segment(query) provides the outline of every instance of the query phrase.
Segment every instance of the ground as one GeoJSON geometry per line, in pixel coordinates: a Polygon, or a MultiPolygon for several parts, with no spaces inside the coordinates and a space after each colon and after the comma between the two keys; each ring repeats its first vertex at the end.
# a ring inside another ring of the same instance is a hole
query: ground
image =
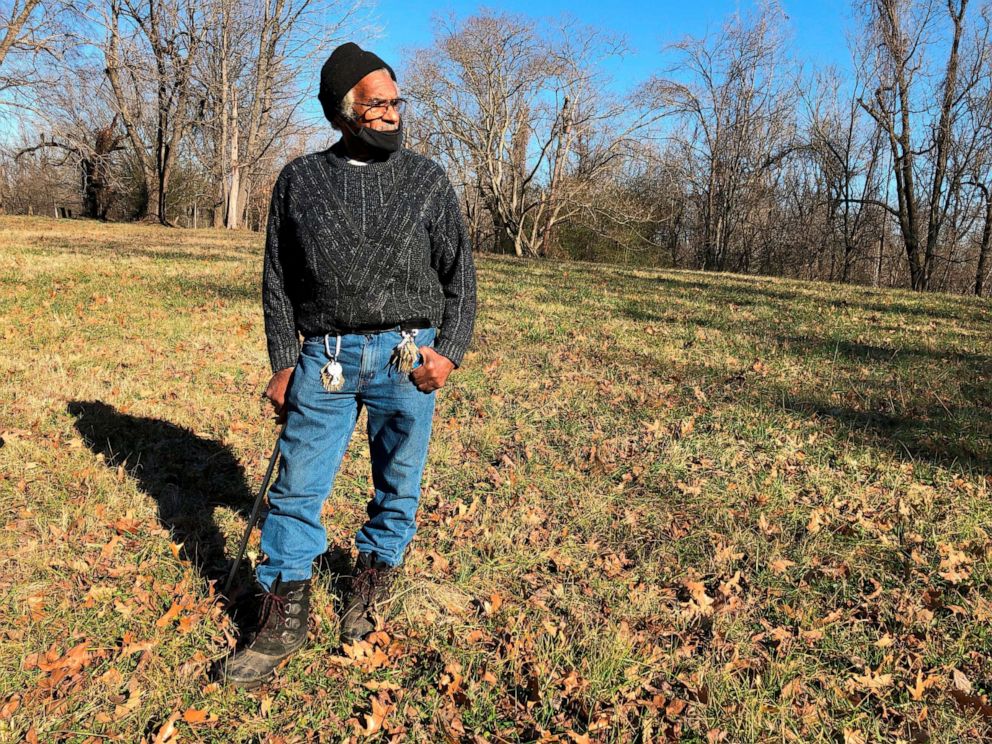
{"type": "MultiPolygon", "coordinates": [[[[0,216],[0,521],[0,741],[40,741],[543,741],[987,741],[992,734],[992,503],[992,307],[988,300],[726,275],[478,256],[479,310],[472,348],[439,395],[417,535],[392,616],[371,642],[341,648],[338,639],[338,587],[371,487],[363,416],[324,513],[331,549],[318,563],[310,644],[257,693],[219,688],[206,672],[234,644],[251,604],[246,580],[233,609],[216,597],[271,452],[276,428],[259,396],[268,378],[259,290],[262,237],[249,233],[0,216]]],[[[248,558],[259,559],[257,531],[248,558]]]]}

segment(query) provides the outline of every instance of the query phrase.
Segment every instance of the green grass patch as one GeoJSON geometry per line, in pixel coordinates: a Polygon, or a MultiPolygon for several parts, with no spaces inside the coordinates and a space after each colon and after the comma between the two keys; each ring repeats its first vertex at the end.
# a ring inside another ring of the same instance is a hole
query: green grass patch
{"type": "MultiPolygon", "coordinates": [[[[239,629],[217,602],[209,582],[223,577],[272,447],[275,429],[259,396],[268,378],[259,290],[263,238],[247,233],[0,216],[0,437],[0,563],[0,740],[87,741],[169,738],[210,741],[803,741],[988,741],[992,716],[992,308],[986,300],[783,280],[478,256],[479,306],[474,345],[439,396],[416,541],[385,634],[351,656],[338,647],[338,580],[371,489],[363,419],[323,512],[332,551],[318,564],[311,643],[257,693],[212,686],[206,670],[227,653],[239,629]]],[[[248,553],[258,559],[257,532],[248,553]]]]}

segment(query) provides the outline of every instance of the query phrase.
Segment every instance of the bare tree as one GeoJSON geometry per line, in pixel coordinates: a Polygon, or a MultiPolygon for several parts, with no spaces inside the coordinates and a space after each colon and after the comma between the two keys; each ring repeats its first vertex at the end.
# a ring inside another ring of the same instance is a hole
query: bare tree
{"type": "Polygon", "coordinates": [[[976,187],[982,192],[984,204],[984,214],[983,227],[979,244],[974,283],[974,294],[980,297],[984,296],[986,284],[992,274],[992,263],[990,263],[990,254],[992,254],[992,194],[992,190],[985,182],[975,182],[976,187]]]}
{"type": "Polygon", "coordinates": [[[42,71],[44,58],[59,59],[71,42],[69,30],[65,22],[67,13],[71,8],[70,0],[3,0],[0,4],[0,103],[31,111],[32,107],[24,98],[27,91],[37,86],[44,78],[42,71]]]}
{"type": "Polygon", "coordinates": [[[784,15],[776,2],[765,2],[752,17],[732,16],[718,33],[701,38],[687,38],[669,47],[681,57],[678,63],[655,81],[665,109],[677,118],[681,126],[672,136],[682,141],[686,177],[697,203],[694,224],[701,268],[750,270],[756,251],[764,251],[770,238],[769,200],[773,198],[778,168],[797,148],[795,116],[797,72],[790,60],[784,37],[784,15]]]}
{"type": "Polygon", "coordinates": [[[15,152],[16,159],[43,148],[61,152],[66,164],[71,164],[78,170],[84,217],[107,219],[115,193],[122,189],[121,154],[126,148],[126,137],[118,116],[114,113],[113,96],[101,70],[92,66],[82,66],[63,70],[56,80],[36,92],[38,139],[34,144],[18,147],[15,152]]]}
{"type": "Polygon", "coordinates": [[[877,83],[874,91],[859,102],[884,130],[892,156],[897,206],[882,203],[897,220],[907,259],[912,289],[923,290],[931,289],[949,216],[957,207],[961,183],[948,169],[967,92],[975,82],[974,76],[961,75],[961,55],[969,0],[867,0],[862,6],[864,20],[863,61],[867,74],[877,83]],[[929,71],[931,58],[939,46],[935,37],[947,28],[946,57],[937,75],[929,71]]]}
{"type": "Polygon", "coordinates": [[[211,170],[218,189],[213,224],[236,228],[243,223],[249,198],[263,159],[274,160],[273,146],[305,128],[296,115],[299,106],[311,89],[300,82],[317,78],[313,71],[328,48],[340,42],[344,30],[351,27],[361,6],[341,0],[213,0],[205,5],[206,38],[205,51],[197,63],[198,90],[204,109],[198,127],[198,153],[211,170]]]}
{"type": "Polygon", "coordinates": [[[202,15],[195,0],[149,0],[139,3],[134,0],[111,0],[105,22],[107,36],[104,48],[107,75],[115,97],[117,113],[121,118],[131,146],[135,165],[141,174],[147,199],[145,213],[150,218],[168,225],[168,193],[170,177],[186,133],[198,113],[192,104],[194,62],[201,49],[203,37],[202,15]]]}
{"type": "Polygon", "coordinates": [[[828,276],[830,280],[850,281],[856,258],[864,256],[877,241],[878,226],[888,217],[887,213],[878,214],[880,208],[873,203],[881,201],[886,178],[883,148],[887,146],[881,128],[869,119],[871,126],[866,126],[866,115],[858,103],[864,83],[856,77],[852,80],[845,80],[836,69],[830,68],[817,75],[815,81],[802,96],[808,112],[808,144],[810,156],[818,174],[823,197],[817,201],[823,205],[826,229],[822,231],[821,251],[827,254],[829,265],[828,276]],[[835,267],[836,249],[840,247],[840,268],[835,267]],[[848,82],[852,85],[849,93],[846,89],[848,82]]]}
{"type": "Polygon", "coordinates": [[[463,21],[440,22],[433,45],[414,54],[404,89],[415,102],[439,144],[439,154],[451,163],[462,163],[472,174],[461,180],[474,186],[492,221],[498,249],[518,255],[550,255],[556,246],[556,227],[579,214],[587,204],[593,185],[610,175],[636,143],[636,135],[657,119],[644,99],[604,95],[605,80],[598,68],[602,61],[621,52],[620,42],[596,30],[565,23],[557,27],[541,24],[541,34],[523,17],[485,12],[463,21]]]}
{"type": "Polygon", "coordinates": [[[974,293],[980,297],[985,294],[988,281],[992,275],[992,47],[989,43],[990,30],[992,26],[992,6],[983,7],[981,22],[976,29],[971,64],[978,81],[966,94],[966,111],[963,126],[973,134],[971,141],[973,145],[965,159],[963,179],[964,185],[973,188],[980,197],[977,205],[977,217],[981,228],[977,231],[977,253],[973,284],[974,293]]]}

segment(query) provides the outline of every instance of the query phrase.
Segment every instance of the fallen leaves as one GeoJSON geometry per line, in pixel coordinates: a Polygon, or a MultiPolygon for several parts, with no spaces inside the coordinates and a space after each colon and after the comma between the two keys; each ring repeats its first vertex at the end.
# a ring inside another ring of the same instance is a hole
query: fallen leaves
{"type": "Polygon", "coordinates": [[[160,628],[164,627],[172,623],[179,615],[182,610],[182,606],[177,602],[173,602],[167,611],[160,617],[156,620],[155,625],[160,628]]]}
{"type": "Polygon", "coordinates": [[[0,708],[0,721],[6,721],[10,719],[13,714],[20,708],[21,696],[16,693],[7,699],[0,708]]]}
{"type": "Polygon", "coordinates": [[[101,549],[99,560],[101,562],[109,561],[112,557],[118,545],[121,541],[121,536],[118,534],[114,534],[106,544],[101,549]]]}
{"type": "MultiPolygon", "coordinates": [[[[261,330],[242,302],[196,301],[195,317],[170,304],[183,328],[154,337],[166,312],[153,292],[131,302],[124,290],[112,303],[130,325],[115,349],[113,323],[63,359],[73,391],[105,397],[125,436],[110,445],[133,458],[126,466],[52,407],[43,364],[15,369],[12,379],[26,387],[9,412],[24,434],[3,434],[13,467],[0,476],[11,505],[2,525],[17,538],[4,557],[45,572],[15,574],[0,641],[24,654],[0,713],[15,734],[50,741],[52,721],[67,731],[91,712],[103,734],[168,742],[190,739],[227,740],[249,730],[288,743],[308,725],[335,737],[381,741],[507,741],[522,737],[545,742],[774,740],[783,721],[795,741],[913,739],[930,727],[946,738],[982,738],[990,664],[982,628],[992,622],[987,590],[990,549],[985,508],[992,479],[961,464],[987,462],[979,419],[989,399],[979,346],[988,314],[976,305],[939,300],[947,326],[922,340],[886,335],[925,312],[895,312],[868,328],[853,315],[856,303],[887,304],[885,294],[830,286],[852,299],[842,318],[803,302],[828,290],[804,284],[802,302],[782,298],[785,282],[635,271],[638,298],[598,269],[610,296],[572,299],[568,291],[586,272],[575,267],[548,303],[528,305],[543,279],[517,262],[485,263],[486,278],[522,294],[512,309],[485,297],[483,374],[466,377],[439,401],[436,452],[428,475],[403,612],[369,640],[330,654],[337,596],[329,584],[316,590],[322,614],[317,641],[264,693],[230,695],[205,674],[208,662],[234,644],[235,627],[207,597],[206,577],[219,574],[222,544],[229,556],[240,532],[237,502],[176,515],[186,485],[230,483],[230,494],[205,494],[212,506],[260,477],[259,453],[269,431],[239,414],[239,400],[265,382],[241,342],[261,330]],[[629,329],[644,325],[617,311],[636,298],[652,316],[650,349],[629,329]],[[899,349],[902,368],[876,355],[869,365],[854,359],[863,347],[899,349]],[[220,445],[208,463],[190,454],[203,441],[220,445]],[[550,314],[532,329],[518,324],[537,307],[550,314]],[[613,352],[608,364],[589,355],[606,341],[613,352]],[[944,419],[931,396],[939,392],[955,415],[944,419]],[[690,355],[677,342],[687,328],[696,345],[690,355]],[[586,299],[598,310],[581,318],[586,299]]],[[[337,543],[346,542],[363,514],[360,504],[330,498],[335,510],[324,515],[337,543]]],[[[187,266],[220,286],[242,264],[234,251],[223,261],[187,266]]],[[[47,282],[62,256],[33,251],[23,268],[43,263],[47,282]]],[[[355,456],[347,477],[368,486],[365,460],[355,456]]],[[[104,293],[94,273],[79,300],[104,293]]],[[[56,336],[38,317],[18,324],[56,336]]],[[[124,252],[114,266],[144,266],[124,252]]]]}
{"type": "Polygon", "coordinates": [[[915,682],[913,685],[907,685],[907,689],[912,700],[917,701],[922,701],[928,686],[924,678],[922,670],[918,670],[915,682]]]}
{"type": "Polygon", "coordinates": [[[707,594],[706,587],[703,582],[685,580],[682,585],[689,591],[691,599],[687,604],[687,609],[692,613],[696,613],[705,616],[712,614],[715,599],[707,594]]]}
{"type": "Polygon", "coordinates": [[[779,575],[785,574],[788,570],[790,568],[797,564],[793,561],[782,558],[774,559],[769,562],[769,566],[774,574],[779,575]]]}
{"type": "Polygon", "coordinates": [[[867,740],[862,734],[854,729],[847,727],[843,728],[843,740],[844,744],[866,744],[867,740]]]}
{"type": "Polygon", "coordinates": [[[430,551],[426,553],[426,558],[431,561],[435,573],[442,575],[448,573],[450,569],[450,562],[444,557],[435,551],[430,551]]]}
{"type": "Polygon", "coordinates": [[[370,712],[363,714],[364,724],[355,719],[349,721],[358,736],[365,737],[372,736],[385,728],[386,719],[395,708],[386,694],[382,693],[369,699],[370,712]]]}
{"type": "Polygon", "coordinates": [[[39,621],[45,618],[45,596],[41,594],[37,594],[27,598],[27,603],[32,620],[39,621]]]}
{"type": "Polygon", "coordinates": [[[952,672],[952,681],[955,689],[965,693],[972,693],[972,684],[966,675],[958,669],[954,669],[952,672]]]}
{"type": "Polygon", "coordinates": [[[677,440],[685,439],[692,434],[695,429],[696,420],[695,417],[689,417],[679,422],[672,436],[677,440]]]}
{"type": "Polygon", "coordinates": [[[463,678],[461,673],[462,669],[460,664],[456,662],[450,662],[445,667],[444,674],[440,677],[439,686],[443,694],[454,699],[461,694],[461,687],[463,678]]]}
{"type": "Polygon", "coordinates": [[[120,670],[114,667],[111,667],[98,677],[97,681],[107,686],[108,688],[115,689],[121,685],[124,680],[124,676],[120,670]]]}
{"type": "Polygon", "coordinates": [[[197,724],[202,723],[208,720],[208,711],[204,709],[199,709],[190,707],[183,713],[182,718],[183,721],[189,724],[197,724]]]}
{"type": "Polygon", "coordinates": [[[482,600],[481,605],[483,612],[486,616],[492,616],[499,612],[499,610],[502,606],[503,602],[502,596],[495,592],[490,595],[489,600],[482,600]]]}
{"type": "Polygon", "coordinates": [[[145,691],[137,678],[132,677],[127,684],[126,694],[111,695],[109,699],[115,703],[114,712],[114,719],[121,720],[127,717],[136,711],[141,704],[145,691]]]}
{"type": "Polygon", "coordinates": [[[627,570],[633,563],[624,553],[618,553],[610,552],[605,555],[594,560],[594,565],[600,568],[608,578],[617,578],[625,574],[627,570]]]}
{"type": "Polygon", "coordinates": [[[744,553],[734,546],[721,543],[717,545],[714,560],[718,565],[730,564],[744,557],[744,553]]]}
{"type": "Polygon", "coordinates": [[[22,667],[26,672],[36,668],[48,674],[37,683],[39,688],[52,690],[64,680],[75,676],[85,667],[90,664],[92,655],[89,642],[84,639],[63,654],[59,653],[54,643],[45,653],[34,653],[25,657],[22,667]]]}
{"type": "Polygon", "coordinates": [[[877,693],[891,685],[893,681],[893,675],[890,673],[881,673],[880,670],[872,671],[870,667],[865,667],[864,674],[852,676],[848,681],[848,689],[865,691],[871,693],[877,693]]]}
{"type": "Polygon", "coordinates": [[[821,507],[817,507],[812,510],[806,528],[809,533],[814,535],[820,532],[829,522],[827,516],[828,510],[821,507]]]}
{"type": "Polygon", "coordinates": [[[988,695],[975,693],[972,683],[964,673],[958,669],[953,669],[951,675],[952,686],[948,693],[961,708],[974,711],[981,715],[988,722],[992,722],[992,705],[989,701],[988,695]]]}
{"type": "Polygon", "coordinates": [[[404,653],[400,643],[393,640],[386,632],[376,631],[369,635],[367,639],[358,641],[352,644],[342,643],[343,657],[335,657],[336,663],[346,666],[356,666],[366,671],[372,671],[390,666],[394,656],[398,658],[404,653]]]}
{"type": "Polygon", "coordinates": [[[93,585],[86,593],[83,598],[83,608],[90,608],[99,605],[103,605],[106,600],[113,596],[115,590],[112,586],[102,585],[93,585]]]}
{"type": "Polygon", "coordinates": [[[950,544],[942,544],[938,546],[941,557],[939,568],[939,575],[950,583],[955,584],[965,581],[971,576],[971,566],[972,560],[966,553],[950,544]]]}
{"type": "Polygon", "coordinates": [[[163,628],[176,622],[178,629],[181,633],[189,633],[208,610],[201,600],[197,600],[191,593],[186,593],[175,599],[167,610],[155,622],[156,627],[163,628]]]}
{"type": "Polygon", "coordinates": [[[780,693],[780,699],[785,700],[791,700],[803,691],[804,687],[804,682],[802,677],[795,677],[784,685],[782,687],[780,693]]]}
{"type": "Polygon", "coordinates": [[[181,715],[178,711],[171,714],[169,718],[163,723],[156,733],[153,739],[153,744],[169,744],[176,740],[178,732],[175,725],[181,715]]]}
{"type": "Polygon", "coordinates": [[[134,516],[133,512],[128,511],[124,516],[114,521],[111,526],[117,531],[119,535],[132,534],[137,534],[141,528],[141,524],[134,516]]]}

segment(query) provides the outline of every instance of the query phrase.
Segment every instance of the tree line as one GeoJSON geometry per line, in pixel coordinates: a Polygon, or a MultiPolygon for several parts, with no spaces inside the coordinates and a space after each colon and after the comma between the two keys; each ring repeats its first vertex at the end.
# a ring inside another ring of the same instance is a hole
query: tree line
{"type": "MultiPolygon", "coordinates": [[[[776,0],[760,0],[750,12],[734,14],[705,35],[675,40],[665,48],[668,67],[622,90],[605,72],[628,52],[622,37],[566,19],[556,22],[490,11],[436,20],[433,41],[399,61],[401,94],[413,102],[407,118],[408,145],[443,162],[460,193],[475,247],[526,257],[604,260],[643,265],[752,273],[988,295],[992,268],[992,4],[987,0],[851,0],[857,31],[849,37],[850,66],[842,69],[805,64],[791,39],[789,22],[776,0]]],[[[9,123],[0,165],[0,208],[9,213],[46,212],[71,203],[82,216],[104,219],[146,219],[174,225],[261,229],[273,179],[287,159],[329,145],[334,136],[326,122],[307,120],[301,106],[314,95],[317,72],[330,47],[369,28],[361,0],[108,0],[80,7],[69,0],[14,0],[0,19],[0,115],[9,123]]]]}
{"type": "Polygon", "coordinates": [[[5,212],[51,211],[54,203],[74,203],[83,216],[101,219],[147,219],[165,224],[256,228],[264,219],[270,184],[284,161],[305,150],[316,129],[298,116],[313,70],[353,24],[362,7],[344,0],[113,0],[45,6],[46,0],[16,0],[6,16],[6,39],[23,48],[13,61],[0,58],[0,78],[17,78],[0,104],[10,134],[5,146],[0,198],[5,212]],[[47,28],[44,40],[38,37],[41,24],[47,28]]]}

